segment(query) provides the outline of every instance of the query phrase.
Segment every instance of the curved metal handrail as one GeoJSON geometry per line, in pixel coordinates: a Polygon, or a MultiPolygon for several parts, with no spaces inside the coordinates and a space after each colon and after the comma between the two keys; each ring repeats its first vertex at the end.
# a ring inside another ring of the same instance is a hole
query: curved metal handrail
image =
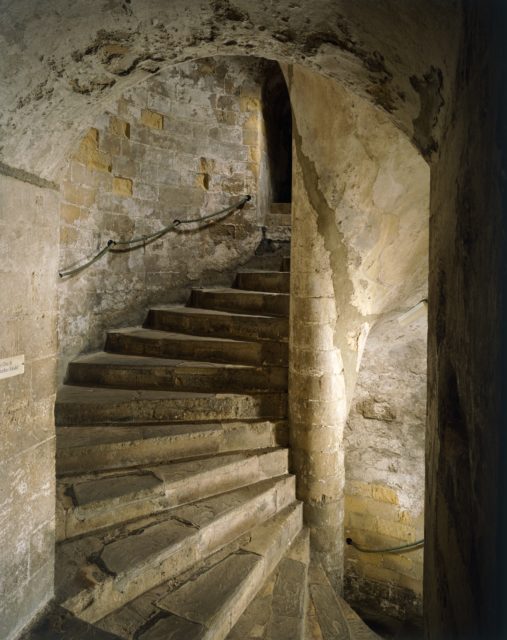
{"type": "Polygon", "coordinates": [[[424,544],[424,539],[421,539],[414,542],[394,547],[384,548],[366,548],[359,545],[351,538],[347,538],[346,541],[347,545],[353,546],[354,548],[363,553],[397,553],[405,551],[415,550],[421,548],[424,544]]]}
{"type": "Polygon", "coordinates": [[[103,248],[81,265],[61,271],[59,273],[60,278],[66,278],[81,272],[89,267],[100,259],[107,253],[123,253],[144,247],[162,237],[182,224],[200,223],[214,219],[213,222],[221,221],[231,213],[243,207],[251,199],[251,195],[244,195],[239,202],[226,208],[203,217],[187,220],[176,219],[170,224],[160,230],[148,235],[132,238],[128,240],[117,240],[109,239],[103,248]],[[221,220],[215,220],[218,216],[221,220]]]}

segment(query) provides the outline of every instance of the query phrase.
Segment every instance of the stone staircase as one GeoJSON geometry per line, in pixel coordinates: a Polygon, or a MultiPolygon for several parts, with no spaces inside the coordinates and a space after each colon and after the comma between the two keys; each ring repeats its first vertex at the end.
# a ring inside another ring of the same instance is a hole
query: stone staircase
{"type": "Polygon", "coordinates": [[[276,625],[286,626],[273,611],[266,623],[264,637],[304,638],[306,580],[309,557],[308,535],[302,526],[302,506],[295,498],[295,479],[288,472],[287,431],[287,381],[289,281],[289,259],[271,256],[263,263],[279,262],[276,270],[249,269],[239,272],[233,289],[193,289],[187,306],[151,308],[143,327],[108,332],[104,351],[79,357],[69,365],[66,383],[59,391],[56,408],[58,489],[57,520],[57,591],[59,603],[77,617],[121,638],[175,639],[240,637],[236,629],[271,579],[282,594],[296,567],[300,596],[291,618],[291,634],[280,637],[276,625]]]}
{"type": "Polygon", "coordinates": [[[326,640],[376,637],[352,633],[340,601],[323,575],[310,568],[308,531],[303,527],[302,504],[295,499],[295,478],[288,473],[287,389],[289,286],[289,258],[272,255],[255,257],[250,267],[238,273],[233,288],[193,289],[187,305],[150,308],[144,326],[108,332],[104,352],[83,355],[69,364],[66,382],[57,396],[57,600],[61,606],[51,635],[33,634],[33,638],[66,638],[60,611],[70,612],[72,621],[89,624],[88,631],[68,638],[120,638],[132,640],[254,640],[326,640]]]}

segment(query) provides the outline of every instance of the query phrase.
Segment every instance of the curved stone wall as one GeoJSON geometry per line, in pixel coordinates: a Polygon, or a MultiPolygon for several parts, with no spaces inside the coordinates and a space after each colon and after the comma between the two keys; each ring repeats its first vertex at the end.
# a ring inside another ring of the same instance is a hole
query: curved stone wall
{"type": "Polygon", "coordinates": [[[143,249],[123,254],[110,254],[87,270],[59,283],[59,323],[60,365],[62,372],[70,358],[83,351],[102,347],[104,331],[115,326],[140,323],[149,305],[187,300],[189,287],[214,283],[229,286],[239,263],[247,260],[260,242],[265,198],[259,191],[263,185],[264,136],[262,118],[261,87],[266,65],[255,58],[209,58],[175,66],[127,92],[109,107],[75,149],[64,173],[60,214],[60,269],[93,254],[111,238],[124,239],[151,233],[164,227],[175,219],[195,219],[222,209],[247,194],[253,195],[251,202],[219,224],[200,230],[187,225],[143,249]]]}

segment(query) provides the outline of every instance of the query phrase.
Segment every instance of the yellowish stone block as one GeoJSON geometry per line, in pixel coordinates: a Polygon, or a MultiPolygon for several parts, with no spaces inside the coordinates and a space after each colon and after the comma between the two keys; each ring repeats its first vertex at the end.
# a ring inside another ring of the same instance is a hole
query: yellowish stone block
{"type": "Polygon", "coordinates": [[[123,119],[117,116],[110,116],[110,123],[109,127],[111,134],[122,137],[130,138],[130,124],[123,119]]]}
{"type": "Polygon", "coordinates": [[[128,178],[118,177],[113,177],[113,193],[117,195],[128,197],[132,195],[133,189],[133,184],[132,180],[128,178]]]}
{"type": "Polygon", "coordinates": [[[141,113],[141,123],[146,126],[155,129],[163,129],[164,125],[164,116],[157,112],[147,109],[143,109],[141,113]]]}

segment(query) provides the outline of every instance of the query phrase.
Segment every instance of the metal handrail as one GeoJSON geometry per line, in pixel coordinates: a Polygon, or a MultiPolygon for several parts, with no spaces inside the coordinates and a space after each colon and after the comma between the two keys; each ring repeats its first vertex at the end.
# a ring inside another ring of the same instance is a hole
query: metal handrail
{"type": "Polygon", "coordinates": [[[251,195],[244,195],[239,202],[226,208],[203,217],[187,220],[176,219],[172,223],[161,229],[151,234],[137,237],[127,240],[117,240],[109,239],[104,247],[93,256],[77,267],[67,269],[59,272],[60,278],[66,278],[81,272],[89,267],[100,259],[107,253],[122,253],[127,252],[144,247],[159,239],[182,224],[200,223],[213,219],[212,223],[221,221],[231,213],[243,207],[251,199],[251,195]],[[215,219],[219,216],[219,220],[215,219]]]}
{"type": "Polygon", "coordinates": [[[394,547],[386,548],[366,548],[359,545],[351,538],[347,538],[346,541],[347,545],[353,546],[354,548],[363,553],[396,553],[404,551],[416,550],[424,545],[424,539],[419,540],[412,543],[407,544],[394,547]]]}

